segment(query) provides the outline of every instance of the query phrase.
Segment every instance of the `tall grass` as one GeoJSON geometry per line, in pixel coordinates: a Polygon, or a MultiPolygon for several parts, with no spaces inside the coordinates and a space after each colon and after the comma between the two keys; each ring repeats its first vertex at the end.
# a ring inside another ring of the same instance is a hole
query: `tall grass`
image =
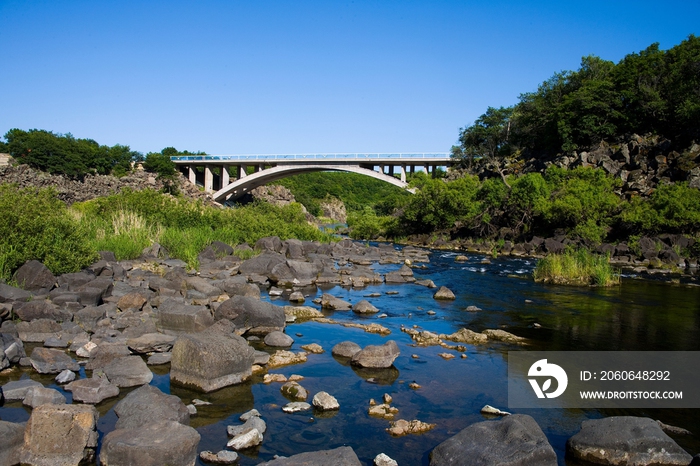
{"type": "Polygon", "coordinates": [[[13,272],[26,261],[32,259],[40,260],[56,274],[77,271],[95,261],[99,250],[110,250],[120,260],[138,258],[145,248],[157,241],[167,249],[171,256],[186,261],[190,267],[198,267],[197,256],[212,241],[221,241],[234,246],[244,243],[253,244],[264,236],[278,236],[282,239],[297,238],[303,240],[332,241],[332,235],[323,233],[307,222],[299,204],[280,208],[263,203],[235,209],[214,208],[183,198],[177,198],[154,191],[126,191],[116,195],[75,204],[69,209],[56,197],[56,191],[49,189],[18,189],[16,185],[2,184],[0,188],[0,258],[0,279],[9,280],[13,272]]]}
{"type": "Polygon", "coordinates": [[[577,250],[568,249],[562,254],[550,254],[539,260],[533,273],[535,281],[557,284],[611,286],[620,283],[620,274],[610,265],[608,257],[595,254],[582,248],[577,250]]]}

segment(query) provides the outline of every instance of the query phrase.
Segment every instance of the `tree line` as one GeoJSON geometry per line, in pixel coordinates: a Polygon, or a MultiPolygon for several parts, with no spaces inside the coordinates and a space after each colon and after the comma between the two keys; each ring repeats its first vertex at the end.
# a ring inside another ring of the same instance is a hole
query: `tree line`
{"type": "Polygon", "coordinates": [[[8,153],[18,162],[49,173],[65,175],[72,178],[81,179],[90,174],[123,176],[132,171],[134,163],[142,163],[145,170],[158,174],[161,178],[172,178],[176,172],[176,167],[169,157],[180,155],[206,155],[202,152],[180,151],[173,147],[167,147],[159,152],[150,152],[145,155],[125,145],[117,144],[113,146],[102,145],[91,139],[75,138],[71,133],[59,134],[46,130],[32,129],[27,131],[15,128],[8,131],[4,136],[5,141],[0,141],[0,153],[8,153]]]}
{"type": "Polygon", "coordinates": [[[559,153],[570,153],[594,146],[607,139],[626,134],[656,134],[673,141],[677,148],[687,147],[691,142],[700,140],[700,38],[690,35],[686,40],[666,51],[659,49],[659,44],[655,43],[638,53],[629,54],[616,64],[592,55],[582,58],[579,70],[558,72],[540,85],[536,91],[520,94],[518,103],[510,107],[490,108],[471,125],[460,129],[458,145],[452,147],[453,159],[464,167],[471,167],[476,159],[484,159],[495,164],[503,175],[508,158],[550,158],[559,153]]]}

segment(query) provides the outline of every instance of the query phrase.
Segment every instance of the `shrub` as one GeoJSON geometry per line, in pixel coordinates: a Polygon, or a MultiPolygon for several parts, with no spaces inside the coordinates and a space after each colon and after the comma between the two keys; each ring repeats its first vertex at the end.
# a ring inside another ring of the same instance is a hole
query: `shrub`
{"type": "Polygon", "coordinates": [[[569,249],[563,254],[550,254],[539,260],[533,273],[534,281],[557,284],[610,286],[620,283],[620,276],[609,263],[609,257],[594,254],[585,249],[573,250],[569,249]]]}

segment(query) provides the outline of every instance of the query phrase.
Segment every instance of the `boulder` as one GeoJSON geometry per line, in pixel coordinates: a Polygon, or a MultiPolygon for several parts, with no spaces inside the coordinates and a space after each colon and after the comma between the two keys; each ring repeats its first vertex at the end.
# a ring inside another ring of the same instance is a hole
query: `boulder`
{"type": "Polygon", "coordinates": [[[321,308],[326,309],[340,311],[351,310],[352,306],[349,302],[342,300],[324,292],[321,299],[321,308]]]}
{"type": "Polygon", "coordinates": [[[231,320],[235,324],[237,328],[247,329],[251,332],[257,334],[266,334],[272,331],[284,329],[286,320],[283,307],[273,305],[255,298],[246,296],[235,296],[221,303],[215,313],[216,320],[225,319],[231,320]]]}
{"type": "Polygon", "coordinates": [[[55,378],[56,383],[61,384],[65,384],[74,381],[76,378],[76,373],[72,371],[66,369],[58,374],[55,378]]]}
{"type": "Polygon", "coordinates": [[[176,336],[159,333],[149,333],[127,340],[127,345],[132,351],[141,354],[156,352],[168,352],[171,350],[174,343],[177,338],[176,336]]]}
{"type": "Polygon", "coordinates": [[[252,367],[255,357],[254,349],[248,345],[244,339],[236,335],[227,335],[212,333],[207,335],[201,334],[189,334],[181,335],[173,346],[170,377],[174,383],[192,387],[205,392],[210,392],[226,386],[240,383],[248,379],[252,374],[252,367]]]}
{"type": "Polygon", "coordinates": [[[42,300],[36,300],[14,305],[14,313],[22,320],[28,322],[39,319],[47,319],[60,322],[72,320],[73,316],[69,311],[59,308],[50,301],[42,300]]]}
{"type": "Polygon", "coordinates": [[[24,346],[21,340],[17,337],[8,333],[0,333],[0,352],[4,352],[5,358],[9,364],[17,364],[21,358],[26,356],[24,346]]]}
{"type": "Polygon", "coordinates": [[[649,418],[628,416],[616,416],[607,418],[582,421],[581,430],[567,441],[567,454],[576,459],[598,464],[615,465],[688,465],[693,458],[663,431],[657,422],[649,418]]]}
{"type": "Polygon", "coordinates": [[[0,443],[0,465],[9,466],[19,464],[20,460],[20,454],[24,441],[24,435],[26,423],[15,423],[0,420],[0,438],[3,440],[0,443]]]}
{"type": "Polygon", "coordinates": [[[238,454],[235,452],[226,450],[222,450],[216,453],[207,450],[201,452],[199,456],[202,461],[206,463],[219,464],[232,464],[236,462],[238,458],[238,454]]]}
{"type": "Polygon", "coordinates": [[[516,414],[504,418],[500,420],[479,422],[471,425],[440,444],[431,452],[430,466],[490,466],[496,464],[504,464],[504,458],[508,459],[508,466],[557,466],[556,454],[539,426],[533,418],[527,415],[516,414]]]}
{"type": "Polygon", "coordinates": [[[262,463],[258,466],[297,466],[301,465],[308,466],[326,466],[330,465],[337,466],[361,466],[362,464],[352,448],[348,446],[344,446],[335,449],[301,453],[285,458],[278,458],[268,462],[262,463]]]}
{"type": "Polygon", "coordinates": [[[379,312],[379,310],[367,300],[361,300],[355,304],[352,308],[353,312],[360,314],[373,314],[379,312]]]}
{"type": "Polygon", "coordinates": [[[195,429],[172,420],[166,420],[131,429],[117,429],[109,433],[104,437],[100,455],[100,461],[103,466],[129,466],[133,465],[146,466],[193,466],[197,459],[197,449],[201,436],[195,429]]]}
{"type": "Polygon", "coordinates": [[[454,300],[455,296],[453,292],[445,286],[442,286],[434,293],[433,298],[437,300],[454,300]]]}
{"type": "MultiPolygon", "coordinates": [[[[267,277],[276,265],[287,262],[285,256],[271,250],[267,250],[256,257],[243,261],[239,267],[239,273],[244,276],[259,275],[267,277]]],[[[256,242],[256,250],[258,248],[256,242]]]]}
{"type": "MultiPolygon", "coordinates": [[[[90,358],[85,367],[86,370],[91,370],[102,369],[113,360],[121,357],[130,356],[131,352],[125,344],[120,342],[103,342],[93,348],[94,343],[89,341],[84,347],[90,358]]],[[[81,354],[75,353],[78,355],[86,354],[79,350],[81,354]]]]}
{"type": "Polygon", "coordinates": [[[76,312],[73,319],[75,323],[82,327],[85,331],[92,332],[97,328],[97,322],[105,318],[106,314],[109,309],[116,309],[116,305],[112,303],[99,306],[88,306],[76,312]]]}
{"type": "Polygon", "coordinates": [[[251,428],[246,431],[233,437],[227,444],[227,447],[231,448],[238,451],[251,448],[256,446],[262,443],[263,439],[263,435],[257,428],[251,428]]]}
{"type": "Polygon", "coordinates": [[[359,345],[351,341],[344,341],[337,344],[333,347],[331,351],[333,356],[341,357],[346,358],[351,358],[362,349],[359,345]]]}
{"type": "Polygon", "coordinates": [[[21,380],[8,382],[0,388],[0,399],[4,399],[6,401],[15,401],[24,400],[25,397],[28,391],[36,387],[43,387],[42,383],[29,379],[23,379],[21,380]]]}
{"type": "Polygon", "coordinates": [[[135,429],[156,422],[167,420],[175,421],[185,425],[189,425],[190,414],[186,406],[177,396],[164,394],[159,388],[149,385],[145,385],[131,392],[114,407],[114,411],[119,418],[115,426],[116,429],[135,429]]]}
{"type": "Polygon", "coordinates": [[[289,399],[293,401],[305,401],[308,397],[308,393],[298,382],[294,381],[289,381],[282,385],[280,390],[283,395],[289,399]]]}
{"type": "Polygon", "coordinates": [[[80,379],[67,384],[63,389],[72,392],[73,401],[76,401],[88,404],[97,404],[101,402],[105,399],[115,397],[119,395],[120,391],[119,387],[109,382],[108,378],[100,377],[80,379]]]}
{"type": "Polygon", "coordinates": [[[322,411],[339,410],[340,406],[336,398],[326,392],[322,391],[315,394],[312,400],[312,405],[316,408],[322,411]]]}
{"type": "Polygon", "coordinates": [[[67,354],[63,351],[55,349],[36,347],[32,352],[30,359],[31,364],[38,373],[45,374],[57,374],[67,369],[73,371],[78,371],[80,368],[78,364],[67,354]]]}
{"type": "Polygon", "coordinates": [[[143,293],[137,292],[130,292],[120,297],[117,303],[117,308],[123,311],[130,310],[141,310],[147,300],[143,293]]]}
{"type": "Polygon", "coordinates": [[[210,310],[206,306],[188,305],[175,299],[171,298],[166,300],[158,307],[158,318],[157,327],[160,332],[173,334],[184,333],[193,333],[200,332],[209,327],[215,322],[210,310]]]}
{"type": "Polygon", "coordinates": [[[121,388],[126,387],[138,386],[148,384],[153,378],[153,374],[147,366],[143,359],[139,356],[125,356],[114,359],[103,367],[103,371],[111,383],[121,388]]]}
{"type": "Polygon", "coordinates": [[[391,340],[382,345],[369,345],[353,355],[351,361],[353,365],[365,368],[387,368],[391,367],[394,361],[399,356],[400,351],[395,341],[391,340]]]}
{"type": "Polygon", "coordinates": [[[0,302],[25,302],[32,297],[33,293],[25,290],[2,283],[0,283],[0,302]]]}
{"type": "Polygon", "coordinates": [[[211,281],[201,277],[194,276],[190,277],[187,277],[185,281],[188,289],[193,289],[209,297],[214,297],[219,295],[223,292],[221,289],[213,285],[212,285],[211,281]]]}
{"type": "Polygon", "coordinates": [[[264,337],[264,341],[265,345],[273,347],[290,347],[294,343],[294,339],[288,335],[283,332],[279,331],[273,331],[268,334],[264,337]]]}
{"type": "Polygon", "coordinates": [[[23,401],[23,405],[33,408],[46,404],[53,404],[58,405],[66,403],[66,397],[54,389],[42,387],[31,387],[27,392],[23,401]]]}
{"type": "Polygon", "coordinates": [[[20,454],[20,462],[27,465],[38,466],[77,465],[83,461],[89,462],[94,459],[98,438],[96,426],[99,415],[96,409],[90,405],[58,405],[46,404],[37,407],[33,410],[25,428],[24,444],[20,454]]]}
{"type": "Polygon", "coordinates": [[[439,334],[439,338],[443,340],[449,340],[455,342],[471,344],[473,345],[478,344],[485,344],[488,340],[488,336],[482,333],[478,333],[466,328],[463,328],[458,331],[452,334],[447,335],[443,334],[439,334]]]}

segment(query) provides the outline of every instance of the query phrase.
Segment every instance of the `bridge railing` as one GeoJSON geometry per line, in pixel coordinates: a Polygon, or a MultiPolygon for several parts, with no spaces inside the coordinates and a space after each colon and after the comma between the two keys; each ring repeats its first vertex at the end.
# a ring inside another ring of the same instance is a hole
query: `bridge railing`
{"type": "Polygon", "coordinates": [[[245,162],[258,161],[256,162],[277,161],[357,161],[361,163],[363,161],[384,160],[439,161],[450,161],[450,153],[349,153],[345,154],[341,153],[320,153],[318,154],[255,154],[233,155],[194,155],[172,156],[171,159],[175,162],[204,161],[245,162]]]}

